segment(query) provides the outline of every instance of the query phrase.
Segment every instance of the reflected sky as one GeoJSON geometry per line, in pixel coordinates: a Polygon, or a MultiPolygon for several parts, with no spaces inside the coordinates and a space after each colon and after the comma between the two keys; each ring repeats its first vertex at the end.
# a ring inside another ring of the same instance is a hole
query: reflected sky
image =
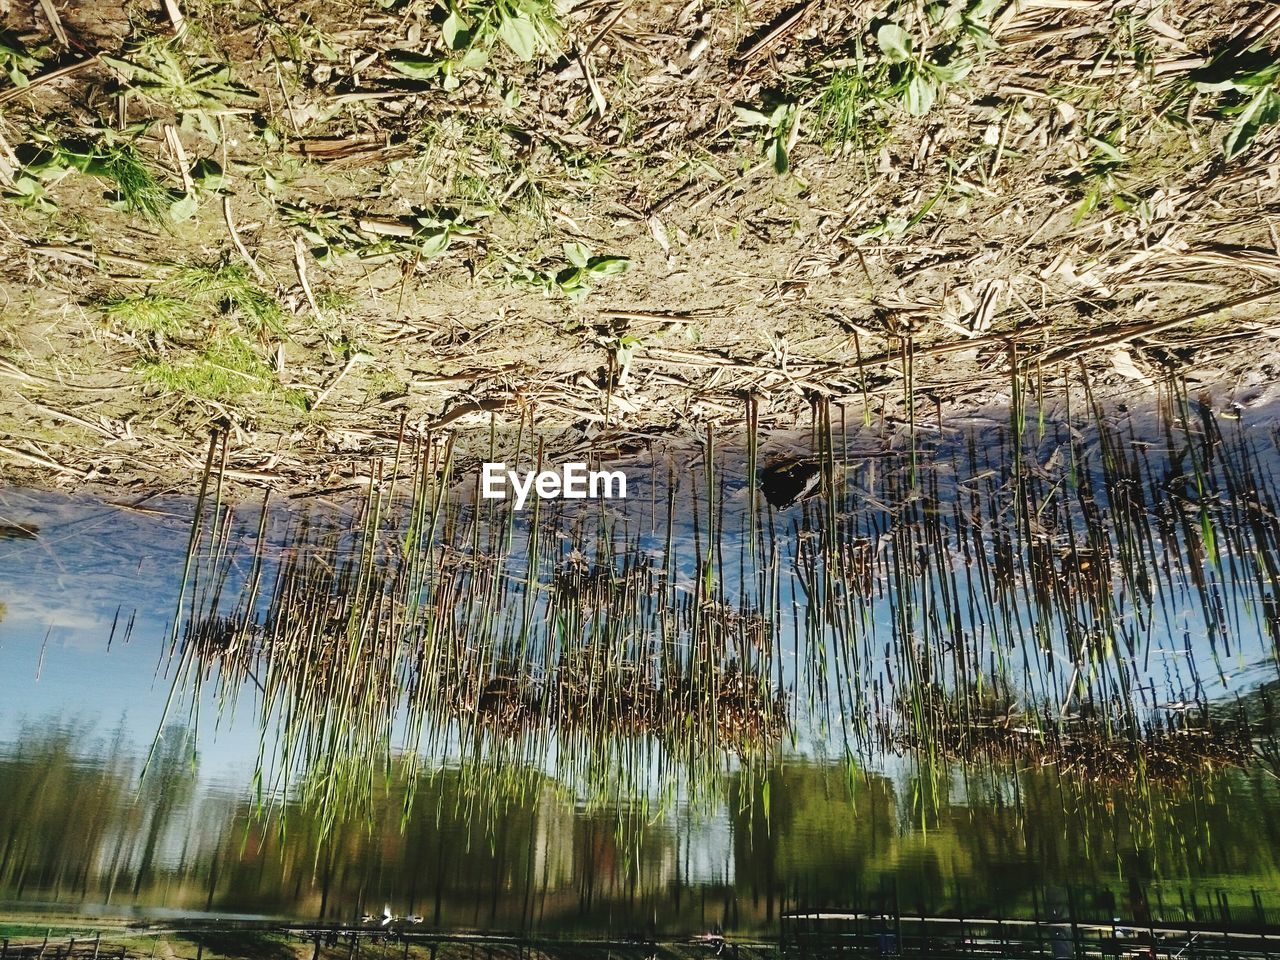
{"type": "MultiPolygon", "coordinates": [[[[85,724],[102,731],[122,726],[135,750],[149,745],[161,723],[171,678],[164,675],[168,635],[190,521],[191,501],[173,501],[168,507],[148,501],[146,513],[113,506],[100,500],[10,487],[0,492],[0,523],[39,527],[39,539],[0,540],[0,580],[4,585],[5,618],[0,623],[0,738],[11,744],[20,731],[53,717],[85,724]]],[[[206,776],[240,776],[252,768],[256,737],[250,723],[226,726],[200,743],[206,776]]]]}

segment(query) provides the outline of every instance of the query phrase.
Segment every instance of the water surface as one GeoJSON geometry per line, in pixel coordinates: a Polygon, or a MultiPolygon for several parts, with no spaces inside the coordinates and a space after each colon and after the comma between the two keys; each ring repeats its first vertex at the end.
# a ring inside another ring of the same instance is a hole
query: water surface
{"type": "Polygon", "coordinates": [[[436,927],[584,933],[770,931],[784,907],[889,903],[927,913],[1032,914],[1067,888],[1078,913],[1155,912],[1219,894],[1244,907],[1280,903],[1280,804],[1273,730],[1280,544],[1272,432],[1188,406],[1149,420],[1119,414],[1033,425],[960,430],[893,446],[820,417],[813,433],[770,446],[728,437],[621,461],[634,479],[627,503],[546,504],[517,514],[474,497],[475,466],[434,445],[409,446],[370,483],[331,497],[230,497],[212,477],[201,497],[119,501],[8,488],[0,501],[0,583],[0,891],[4,912],[357,920],[386,906],[436,927]]]}

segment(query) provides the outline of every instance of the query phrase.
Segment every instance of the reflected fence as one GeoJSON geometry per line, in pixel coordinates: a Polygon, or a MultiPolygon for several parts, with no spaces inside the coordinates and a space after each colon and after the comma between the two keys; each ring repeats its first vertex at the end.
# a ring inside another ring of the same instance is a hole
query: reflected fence
{"type": "Polygon", "coordinates": [[[1032,891],[1032,916],[1002,917],[928,914],[901,910],[896,890],[887,888],[846,908],[789,905],[780,916],[778,950],[781,956],[823,956],[827,955],[921,957],[1079,958],[1096,957],[1173,960],[1280,956],[1280,906],[1268,903],[1265,893],[1256,889],[1234,893],[1224,890],[1170,889],[1133,883],[1119,895],[1112,887],[1053,886],[1032,891]]]}
{"type": "MultiPolygon", "coordinates": [[[[327,925],[216,924],[158,929],[141,924],[86,936],[0,938],[0,960],[202,960],[223,957],[250,957],[265,960],[359,960],[365,958],[416,960],[687,960],[698,957],[729,957],[735,960],[784,960],[797,957],[925,957],[946,960],[968,958],[1112,958],[1128,960],[1224,960],[1280,956],[1280,931],[1275,911],[1264,908],[1256,895],[1246,909],[1232,908],[1224,891],[1207,898],[1182,892],[1187,911],[1136,920],[1095,920],[1096,909],[1083,908],[1071,915],[1080,891],[1056,887],[1047,893],[1060,902],[1034,917],[925,916],[872,906],[865,910],[788,909],[780,916],[776,939],[744,940],[715,931],[679,939],[636,935],[603,939],[579,939],[418,930],[401,924],[327,925]]],[[[1094,895],[1094,903],[1106,900],[1106,890],[1094,895]]]]}

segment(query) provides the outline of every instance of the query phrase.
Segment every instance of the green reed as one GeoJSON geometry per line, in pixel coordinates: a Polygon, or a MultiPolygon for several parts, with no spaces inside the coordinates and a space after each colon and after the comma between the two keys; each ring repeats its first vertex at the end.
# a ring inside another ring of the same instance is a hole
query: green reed
{"type": "MultiPolygon", "coordinates": [[[[263,733],[259,774],[264,806],[291,796],[321,811],[323,829],[368,807],[399,761],[415,772],[461,771],[476,806],[528,790],[527,770],[542,768],[594,806],[636,801],[652,815],[674,803],[715,804],[732,769],[749,778],[793,737],[825,738],[864,763],[887,751],[919,758],[921,797],[938,796],[951,764],[1059,766],[1085,780],[1136,771],[1140,780],[1248,763],[1265,750],[1262,729],[1205,716],[1208,695],[1189,632],[1204,629],[1221,683],[1225,656],[1276,655],[1280,533],[1274,485],[1259,440],[1240,428],[1228,434],[1176,384],[1158,418],[1159,436],[1147,441],[1097,399],[1089,382],[1061,385],[1065,422],[1044,416],[1055,395],[1040,373],[1034,392],[1039,428],[1027,434],[1030,399],[1015,367],[1013,410],[992,443],[939,437],[936,462],[870,449],[866,426],[853,438],[824,399],[814,404],[815,495],[782,513],[761,502],[754,485],[764,446],[753,399],[745,405],[745,479],[736,447],[708,429],[692,451],[671,451],[665,471],[650,470],[655,489],[622,509],[532,501],[526,515],[457,491],[473,465],[450,438],[401,439],[393,459],[373,467],[365,494],[336,510],[293,513],[282,538],[267,546],[276,508],[265,499],[256,512],[226,505],[212,443],[185,564],[174,631],[175,686],[197,704],[205,681],[231,709],[246,690],[263,733]],[[1185,715],[1165,709],[1166,701],[1195,704],[1185,715]],[[244,541],[256,529],[247,566],[244,541]]],[[[521,420],[513,446],[539,466],[550,460],[548,444],[521,420]]],[[[488,456],[501,447],[494,426],[488,456]]]]}

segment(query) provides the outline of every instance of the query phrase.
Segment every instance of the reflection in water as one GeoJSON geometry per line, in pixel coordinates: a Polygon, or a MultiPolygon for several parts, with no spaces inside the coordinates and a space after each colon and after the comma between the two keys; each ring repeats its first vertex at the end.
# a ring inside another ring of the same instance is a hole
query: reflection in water
{"type": "Polygon", "coordinates": [[[177,598],[151,707],[168,697],[163,730],[148,755],[132,722],[107,740],[66,722],[14,729],[0,771],[0,897],[346,919],[390,902],[439,926],[600,931],[768,927],[784,902],[849,906],[886,893],[922,911],[1030,912],[1055,885],[1126,890],[1132,882],[1168,897],[1193,881],[1278,898],[1275,693],[1280,525],[1273,487],[1274,443],[1236,424],[1224,435],[1211,415],[1183,403],[1137,439],[1133,421],[1076,423],[945,440],[929,450],[872,451],[820,406],[812,445],[723,447],[716,439],[642,463],[627,505],[536,503],[519,515],[473,495],[474,468],[445,443],[408,443],[361,496],[334,507],[227,503],[215,473],[196,502],[187,555],[170,548],[154,597],[177,598]],[[209,776],[205,754],[231,741],[255,772],[209,776]]]}
{"type": "Polygon", "coordinates": [[[370,818],[339,818],[327,831],[300,802],[289,802],[266,821],[250,797],[194,792],[199,773],[181,749],[182,733],[173,730],[139,797],[135,787],[140,758],[121,751],[119,740],[94,741],[84,729],[31,731],[0,760],[0,794],[19,799],[0,810],[0,881],[7,899],[112,905],[143,904],[202,911],[351,920],[384,904],[445,927],[597,931],[696,930],[720,922],[733,929],[769,928],[784,901],[844,905],[892,888],[905,908],[929,911],[950,906],[976,915],[1031,911],[1036,890],[1071,880],[1095,897],[1126,891],[1129,876],[1174,903],[1185,879],[1215,889],[1224,885],[1237,903],[1247,904],[1250,889],[1275,890],[1280,877],[1280,833],[1276,782],[1260,773],[1227,773],[1195,785],[1140,791],[1073,783],[1047,771],[953,773],[936,796],[923,823],[911,795],[926,788],[916,776],[857,775],[851,783],[843,763],[778,762],[760,777],[731,776],[722,817],[698,821],[678,811],[655,819],[636,808],[587,811],[553,779],[529,770],[490,806],[474,806],[474,786],[458,768],[417,776],[415,804],[405,816],[403,766],[377,788],[370,818]]]}

